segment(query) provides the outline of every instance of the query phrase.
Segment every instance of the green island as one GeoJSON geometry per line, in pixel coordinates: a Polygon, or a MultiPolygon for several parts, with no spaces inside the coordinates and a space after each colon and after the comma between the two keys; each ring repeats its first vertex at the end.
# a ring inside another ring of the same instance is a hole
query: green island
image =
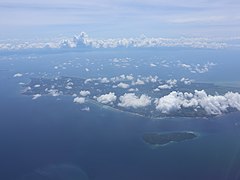
{"type": "Polygon", "coordinates": [[[188,140],[191,140],[197,137],[197,135],[195,133],[191,132],[174,132],[170,133],[145,133],[143,136],[143,141],[151,145],[165,145],[171,142],[180,142],[188,140]]]}

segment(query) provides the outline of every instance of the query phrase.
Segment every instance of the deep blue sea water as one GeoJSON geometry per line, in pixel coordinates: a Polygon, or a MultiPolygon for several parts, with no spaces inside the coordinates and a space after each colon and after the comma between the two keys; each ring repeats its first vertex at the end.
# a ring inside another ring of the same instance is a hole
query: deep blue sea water
{"type": "Polygon", "coordinates": [[[209,119],[199,118],[173,118],[158,120],[150,119],[129,114],[110,110],[93,104],[87,104],[90,108],[90,112],[80,110],[85,106],[74,104],[72,97],[56,97],[44,96],[32,101],[32,97],[20,95],[22,89],[18,82],[28,82],[30,77],[39,77],[43,76],[52,77],[59,75],[86,77],[111,76],[130,73],[138,75],[159,75],[162,79],[186,76],[201,81],[228,82],[239,81],[239,72],[238,52],[232,51],[199,50],[189,51],[173,51],[161,52],[155,50],[144,52],[96,52],[53,54],[30,54],[1,55],[0,64],[0,180],[15,180],[40,179],[47,173],[57,180],[59,175],[69,180],[74,179],[105,180],[202,180],[240,180],[240,116],[239,112],[209,119]],[[171,131],[194,131],[201,134],[197,139],[180,143],[173,143],[167,146],[155,148],[150,146],[143,142],[142,135],[147,132],[168,132],[171,131]],[[192,74],[176,66],[176,60],[186,63],[213,62],[218,64],[208,72],[203,74],[192,74]],[[117,57],[122,58],[129,57],[135,59],[124,67],[112,66],[110,59],[117,57]],[[172,61],[172,67],[150,68],[148,63],[157,63],[163,60],[172,61]],[[14,73],[22,73],[24,77],[13,78],[14,73]],[[54,69],[55,66],[63,65],[66,69],[54,69]],[[90,68],[88,73],[84,68],[90,68]],[[70,61],[71,64],[62,64],[70,61]],[[82,65],[76,69],[77,64],[82,65]],[[99,66],[103,68],[98,71],[99,66]],[[139,66],[134,69],[135,65],[139,66]]]}

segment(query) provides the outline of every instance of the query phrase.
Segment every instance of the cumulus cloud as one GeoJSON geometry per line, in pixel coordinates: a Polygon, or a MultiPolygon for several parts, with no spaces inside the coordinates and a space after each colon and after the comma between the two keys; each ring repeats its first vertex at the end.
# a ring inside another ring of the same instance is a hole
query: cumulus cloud
{"type": "Polygon", "coordinates": [[[124,89],[129,88],[129,84],[121,82],[116,86],[124,89]]]}
{"type": "Polygon", "coordinates": [[[147,82],[151,82],[153,83],[157,82],[158,78],[158,76],[151,76],[151,75],[145,78],[146,83],[147,82]]]}
{"type": "Polygon", "coordinates": [[[188,70],[192,73],[200,73],[200,74],[208,72],[210,69],[211,68],[216,65],[215,63],[211,62],[207,62],[207,63],[202,65],[200,64],[193,64],[189,65],[191,64],[179,63],[178,65],[183,68],[188,70]]]}
{"type": "Polygon", "coordinates": [[[132,82],[132,85],[144,85],[145,84],[143,80],[137,79],[136,82],[132,82]]]}
{"type": "Polygon", "coordinates": [[[152,67],[156,67],[157,65],[153,63],[150,63],[151,68],[152,67]]]}
{"type": "Polygon", "coordinates": [[[135,88],[131,88],[127,90],[130,92],[136,92],[140,90],[137,88],[133,89],[135,88]]]}
{"type": "Polygon", "coordinates": [[[219,115],[223,113],[228,111],[228,108],[234,108],[238,110],[240,110],[240,94],[238,93],[229,92],[224,95],[209,95],[203,90],[199,91],[195,89],[195,93],[179,92],[174,91],[167,95],[155,100],[156,109],[162,112],[167,114],[181,109],[184,108],[188,108],[190,107],[196,109],[201,108],[205,110],[207,114],[212,115],[219,115]]]}
{"type": "Polygon", "coordinates": [[[15,73],[13,77],[22,77],[24,75],[20,73],[16,73],[16,75],[15,73]]]}
{"type": "Polygon", "coordinates": [[[110,78],[110,79],[112,82],[116,82],[128,80],[132,80],[135,78],[131,75],[126,75],[122,74],[122,75],[110,78]]]}
{"type": "Polygon", "coordinates": [[[88,111],[89,112],[90,111],[90,107],[85,107],[80,110],[84,111],[88,111]]]}
{"type": "Polygon", "coordinates": [[[129,107],[136,108],[134,109],[144,107],[151,105],[151,98],[149,96],[145,95],[144,94],[139,97],[137,96],[133,93],[125,93],[124,95],[119,97],[120,103],[119,101],[118,106],[127,108],[129,107]]]}
{"type": "Polygon", "coordinates": [[[100,82],[103,83],[107,83],[111,82],[107,79],[109,78],[103,77],[105,78],[100,78],[100,82]]]}
{"type": "Polygon", "coordinates": [[[73,84],[74,85],[72,81],[71,83],[71,79],[69,79],[65,87],[65,88],[69,90],[72,89],[73,84]]]}
{"type": "Polygon", "coordinates": [[[41,86],[40,84],[33,85],[35,86],[33,87],[37,88],[41,86]]]}
{"type": "Polygon", "coordinates": [[[86,84],[93,81],[93,79],[89,79],[91,78],[87,79],[84,81],[84,84],[86,84]]]}
{"type": "Polygon", "coordinates": [[[160,89],[170,89],[174,87],[175,85],[176,87],[177,81],[176,79],[170,79],[166,81],[166,84],[160,85],[157,87],[160,89]]]}
{"type": "Polygon", "coordinates": [[[227,98],[229,106],[237,109],[240,111],[240,94],[238,93],[229,92],[225,94],[226,99],[227,98]]]}
{"type": "Polygon", "coordinates": [[[60,92],[56,89],[49,89],[51,90],[47,90],[50,96],[51,95],[55,97],[55,96],[59,96],[63,93],[61,92],[60,92]]]}
{"type": "Polygon", "coordinates": [[[85,97],[86,96],[90,95],[91,94],[90,91],[85,90],[81,90],[83,91],[80,91],[79,95],[80,93],[80,95],[85,97]]]}
{"type": "Polygon", "coordinates": [[[83,97],[78,97],[74,98],[73,102],[76,103],[81,104],[85,103],[85,98],[83,97]]]}
{"type": "Polygon", "coordinates": [[[180,82],[182,82],[186,85],[189,85],[194,81],[187,78],[183,78],[185,77],[181,78],[180,82]]]}
{"type": "Polygon", "coordinates": [[[163,85],[159,85],[158,88],[161,89],[171,89],[173,87],[171,85],[165,84],[163,85]]]}
{"type": "Polygon", "coordinates": [[[166,83],[172,86],[175,86],[177,84],[177,80],[175,79],[170,79],[166,81],[166,83]]]}
{"type": "Polygon", "coordinates": [[[98,97],[97,96],[97,101],[103,104],[111,104],[116,101],[117,97],[116,97],[115,93],[110,92],[110,93],[102,95],[98,97]]]}
{"type": "Polygon", "coordinates": [[[126,78],[128,80],[133,80],[135,78],[131,75],[127,75],[126,78]]]}

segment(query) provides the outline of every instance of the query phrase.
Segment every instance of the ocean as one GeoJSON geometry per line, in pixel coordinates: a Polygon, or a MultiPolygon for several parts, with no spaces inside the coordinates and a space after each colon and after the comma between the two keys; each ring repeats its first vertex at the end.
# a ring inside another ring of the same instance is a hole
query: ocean
{"type": "Polygon", "coordinates": [[[161,52],[154,50],[144,52],[92,52],[65,54],[27,54],[19,55],[15,54],[1,55],[0,64],[0,180],[18,180],[69,179],[110,180],[198,180],[240,180],[240,111],[212,118],[174,118],[152,119],[109,109],[89,102],[83,105],[74,104],[72,97],[64,96],[55,97],[49,96],[43,96],[34,101],[30,96],[21,95],[22,87],[18,84],[22,82],[27,83],[30,77],[76,76],[85,78],[92,77],[108,77],[130,73],[136,75],[160,75],[163,79],[184,76],[201,81],[222,82],[226,83],[239,81],[238,72],[237,56],[238,52],[225,52],[214,50],[195,50],[188,53],[180,51],[161,52]],[[191,131],[199,133],[199,137],[193,140],[170,144],[162,147],[156,147],[146,144],[141,137],[147,132],[173,132],[175,131],[191,131]],[[179,62],[191,64],[213,62],[217,64],[208,73],[191,73],[183,69],[177,70],[179,62]],[[159,62],[165,65],[158,69],[150,69],[149,64],[154,63],[160,66],[159,62]],[[121,59],[115,62],[111,59],[127,57],[134,60],[125,61],[121,59]],[[12,77],[17,73],[23,73],[22,77],[12,77]],[[83,111],[83,107],[89,107],[91,111],[83,111]],[[83,70],[87,67],[89,71],[83,70]],[[227,72],[222,74],[223,70],[227,72]]]}

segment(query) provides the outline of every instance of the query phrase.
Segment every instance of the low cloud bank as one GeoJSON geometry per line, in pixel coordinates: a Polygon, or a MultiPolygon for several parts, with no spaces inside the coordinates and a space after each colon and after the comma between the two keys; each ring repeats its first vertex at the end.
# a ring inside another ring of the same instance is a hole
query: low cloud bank
{"type": "MultiPolygon", "coordinates": [[[[227,44],[223,42],[218,39],[198,38],[188,38],[184,37],[178,38],[154,38],[143,36],[145,37],[133,38],[126,38],[104,39],[97,39],[89,38],[85,32],[81,32],[80,35],[75,36],[72,38],[61,40],[52,40],[52,42],[30,42],[16,43],[18,42],[12,43],[0,43],[0,50],[10,50],[33,49],[58,49],[81,48],[81,49],[88,48],[124,48],[148,48],[169,47],[177,47],[196,48],[200,48],[219,49],[227,47],[227,44]]],[[[150,65],[154,67],[154,64],[150,65]]]]}

